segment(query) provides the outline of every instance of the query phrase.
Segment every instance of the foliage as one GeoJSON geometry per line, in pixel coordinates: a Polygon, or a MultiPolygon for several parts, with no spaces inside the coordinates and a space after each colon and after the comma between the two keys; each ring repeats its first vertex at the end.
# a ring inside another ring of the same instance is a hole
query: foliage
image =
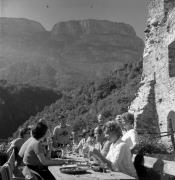
{"type": "Polygon", "coordinates": [[[7,137],[12,135],[12,134],[16,129],[18,127],[24,123],[31,115],[35,115],[38,111],[42,111],[45,106],[50,104],[54,102],[62,96],[60,92],[57,92],[49,89],[36,87],[32,87],[28,85],[15,85],[9,84],[5,81],[4,80],[0,81],[0,137],[3,138],[7,138],[7,137]]]}
{"type": "Polygon", "coordinates": [[[118,114],[120,114],[126,111],[131,102],[135,97],[135,95],[138,89],[142,71],[142,62],[134,62],[132,63],[125,64],[105,78],[92,82],[87,82],[70,91],[64,91],[63,97],[53,104],[44,108],[44,110],[38,113],[35,117],[31,116],[24,126],[27,126],[31,124],[35,124],[39,118],[44,117],[47,119],[48,123],[50,129],[53,130],[54,126],[58,124],[61,120],[57,118],[60,114],[64,114],[64,119],[71,125],[74,130],[78,132],[85,128],[94,128],[97,124],[97,113],[101,112],[106,122],[107,121],[113,118],[118,114]],[[135,76],[131,76],[134,72],[135,76]]]}
{"type": "Polygon", "coordinates": [[[139,142],[137,146],[138,147],[135,147],[134,151],[136,154],[139,153],[144,154],[142,155],[147,154],[168,154],[169,152],[166,146],[159,141],[161,140],[155,137],[157,136],[153,135],[145,134],[147,135],[140,135],[139,138],[139,142]]]}

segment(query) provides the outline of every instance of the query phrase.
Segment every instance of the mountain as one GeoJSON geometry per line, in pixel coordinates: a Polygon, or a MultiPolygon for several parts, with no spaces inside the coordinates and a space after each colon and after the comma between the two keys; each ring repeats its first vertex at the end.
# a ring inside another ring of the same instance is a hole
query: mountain
{"type": "Polygon", "coordinates": [[[13,135],[11,134],[20,126],[30,117],[36,115],[38,112],[43,110],[45,106],[49,105],[53,103],[62,97],[61,93],[57,91],[58,92],[49,89],[37,87],[32,87],[28,85],[13,85],[1,80],[0,83],[0,139],[5,138],[6,138],[13,135]]]}
{"type": "Polygon", "coordinates": [[[120,68],[124,64],[130,62],[136,62],[142,59],[144,44],[142,40],[137,36],[134,30],[130,25],[122,23],[113,22],[105,20],[95,20],[91,19],[87,20],[75,20],[57,23],[51,31],[46,31],[40,23],[31,20],[16,18],[0,18],[0,79],[4,79],[12,83],[28,84],[32,86],[35,86],[51,88],[71,88],[91,80],[99,80],[106,76],[110,72],[120,68]]]}

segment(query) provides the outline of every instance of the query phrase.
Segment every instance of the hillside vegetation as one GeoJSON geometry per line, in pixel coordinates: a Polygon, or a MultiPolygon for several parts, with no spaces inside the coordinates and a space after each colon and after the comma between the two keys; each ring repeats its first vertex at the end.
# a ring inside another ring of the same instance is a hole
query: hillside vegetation
{"type": "Polygon", "coordinates": [[[27,126],[33,124],[37,122],[39,118],[44,117],[47,119],[48,123],[50,129],[53,130],[54,126],[59,123],[59,117],[62,113],[65,117],[65,120],[70,124],[75,131],[80,131],[84,128],[90,128],[97,124],[96,114],[101,111],[106,121],[109,120],[117,115],[127,111],[128,107],[133,99],[134,99],[137,91],[139,87],[139,83],[141,78],[142,68],[142,62],[140,61],[138,62],[134,62],[125,64],[119,69],[112,73],[108,76],[100,81],[92,82],[81,85],[83,86],[78,87],[72,91],[65,91],[63,96],[57,101],[51,105],[47,107],[45,107],[43,111],[39,113],[35,116],[30,117],[30,119],[22,126],[27,126]]]}
{"type": "Polygon", "coordinates": [[[62,96],[60,92],[57,92],[49,89],[36,87],[32,87],[28,85],[13,85],[1,80],[0,83],[0,139],[5,138],[12,136],[13,132],[28,119],[31,115],[35,115],[37,112],[42,111],[45,106],[50,104],[54,102],[62,96]]]}

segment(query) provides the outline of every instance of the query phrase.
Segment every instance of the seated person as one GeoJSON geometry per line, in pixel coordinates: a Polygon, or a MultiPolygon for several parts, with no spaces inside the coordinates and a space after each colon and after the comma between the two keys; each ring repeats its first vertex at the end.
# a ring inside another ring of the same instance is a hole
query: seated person
{"type": "Polygon", "coordinates": [[[86,130],[84,129],[82,133],[82,138],[79,142],[77,146],[77,147],[74,148],[74,152],[76,152],[77,154],[77,151],[80,155],[84,155],[84,153],[88,151],[86,149],[87,145],[86,142],[87,138],[87,134],[88,135],[86,130]]]}
{"type": "Polygon", "coordinates": [[[127,113],[123,113],[121,116],[121,121],[123,129],[124,127],[125,133],[122,138],[122,140],[126,142],[130,149],[132,151],[134,148],[138,143],[138,136],[136,130],[134,128],[134,115],[130,113],[126,112],[127,113]]]}
{"type": "Polygon", "coordinates": [[[106,166],[110,169],[114,171],[119,171],[123,173],[127,174],[134,177],[137,177],[136,171],[132,162],[132,158],[130,150],[128,146],[125,142],[121,140],[122,134],[121,128],[120,127],[117,123],[113,121],[110,121],[105,124],[105,126],[104,133],[111,143],[109,151],[106,157],[103,156],[99,151],[94,148],[91,148],[90,150],[90,154],[100,161],[99,162],[106,166]]]}
{"type": "Polygon", "coordinates": [[[16,139],[15,139],[12,141],[10,146],[8,150],[7,151],[7,152],[10,156],[10,151],[11,153],[14,148],[15,151],[15,158],[17,161],[17,165],[20,165],[22,161],[22,160],[18,155],[19,151],[21,147],[24,143],[30,136],[30,129],[28,128],[22,128],[24,129],[20,129],[19,133],[19,137],[16,139]]]}
{"type": "Polygon", "coordinates": [[[87,138],[86,143],[88,146],[93,146],[95,143],[94,130],[95,129],[91,129],[87,138]]]}
{"type": "Polygon", "coordinates": [[[101,152],[101,153],[105,158],[108,152],[110,147],[110,143],[105,137],[103,131],[102,126],[99,126],[94,129],[94,134],[96,141],[95,145],[94,147],[101,152]]]}
{"type": "MultiPolygon", "coordinates": [[[[55,180],[55,179],[48,169],[48,166],[51,165],[61,165],[65,163],[65,160],[59,159],[51,159],[47,158],[44,154],[44,150],[43,150],[41,141],[45,136],[48,128],[46,124],[40,123],[38,123],[34,129],[32,131],[32,136],[25,146],[24,151],[23,161],[26,166],[30,169],[34,170],[35,171],[45,180],[55,180]]],[[[23,148],[22,146],[21,148],[23,148]]]]}

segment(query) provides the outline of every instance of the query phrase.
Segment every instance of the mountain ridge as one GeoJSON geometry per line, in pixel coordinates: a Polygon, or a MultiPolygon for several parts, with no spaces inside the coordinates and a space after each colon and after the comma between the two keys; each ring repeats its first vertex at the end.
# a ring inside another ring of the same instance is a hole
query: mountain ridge
{"type": "Polygon", "coordinates": [[[13,83],[27,83],[33,86],[47,87],[52,88],[70,88],[75,87],[79,84],[89,80],[103,78],[111,71],[115,70],[125,63],[142,59],[142,56],[144,45],[143,41],[137,36],[132,26],[122,23],[113,22],[105,20],[82,20],[84,21],[75,20],[57,23],[53,27],[51,31],[46,31],[44,27],[38,22],[29,20],[13,18],[1,19],[0,17],[0,25],[1,29],[0,38],[1,53],[0,58],[0,79],[4,79],[13,83]],[[33,64],[35,65],[36,73],[33,74],[32,68],[33,64]],[[51,69],[54,73],[49,73],[47,69],[51,69]],[[46,70],[44,75],[42,69],[46,69],[46,70]],[[27,69],[26,72],[23,70],[27,69]],[[46,82],[44,86],[44,81],[46,82]]]}

